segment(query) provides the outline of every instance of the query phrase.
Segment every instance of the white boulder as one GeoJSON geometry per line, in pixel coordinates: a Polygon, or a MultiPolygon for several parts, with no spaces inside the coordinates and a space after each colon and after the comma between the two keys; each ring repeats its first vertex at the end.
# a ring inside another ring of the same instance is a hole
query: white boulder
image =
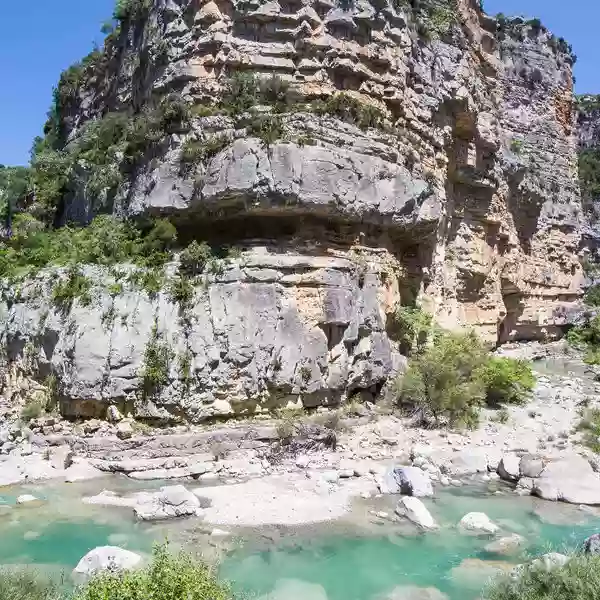
{"type": "Polygon", "coordinates": [[[517,554],[527,545],[527,540],[519,534],[514,533],[491,542],[485,546],[485,551],[491,553],[506,556],[517,554]]]}
{"type": "Polygon", "coordinates": [[[491,534],[495,533],[500,529],[497,525],[493,523],[485,513],[477,512],[472,512],[465,515],[458,524],[460,530],[467,533],[482,534],[491,534]]]}
{"type": "Polygon", "coordinates": [[[425,529],[433,529],[437,528],[437,524],[431,514],[425,506],[422,501],[415,497],[409,496],[404,496],[399,502],[396,508],[396,514],[405,517],[417,525],[425,529]]]}
{"type": "Polygon", "coordinates": [[[17,497],[16,502],[17,505],[21,505],[40,502],[38,498],[32,495],[26,494],[17,497]]]}
{"type": "Polygon", "coordinates": [[[147,495],[134,507],[134,512],[137,517],[142,520],[157,520],[181,517],[186,516],[198,516],[202,514],[201,503],[198,497],[181,485],[162,487],[159,492],[147,495]]]}
{"type": "Polygon", "coordinates": [[[78,563],[73,572],[74,575],[89,577],[100,571],[113,571],[128,570],[138,566],[142,559],[140,555],[130,551],[114,546],[104,546],[95,548],[86,554],[78,563]]]}
{"type": "Polygon", "coordinates": [[[408,496],[423,497],[428,497],[433,496],[433,488],[430,476],[420,468],[407,466],[405,467],[395,467],[389,470],[384,474],[379,483],[380,491],[385,494],[403,494],[408,496]]]}

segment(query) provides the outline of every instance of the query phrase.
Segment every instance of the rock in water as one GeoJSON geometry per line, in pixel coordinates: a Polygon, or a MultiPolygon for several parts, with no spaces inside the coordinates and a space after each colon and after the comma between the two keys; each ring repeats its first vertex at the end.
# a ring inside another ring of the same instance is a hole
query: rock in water
{"type": "Polygon", "coordinates": [[[459,528],[464,532],[479,534],[491,534],[495,533],[500,529],[497,525],[493,523],[485,513],[477,512],[471,512],[464,516],[459,523],[459,528]]]}
{"type": "Polygon", "coordinates": [[[396,513],[400,516],[404,516],[417,525],[425,529],[433,529],[437,527],[437,524],[432,516],[421,500],[415,497],[405,496],[399,502],[396,508],[396,513]]]}
{"type": "Polygon", "coordinates": [[[485,546],[485,552],[507,556],[517,554],[523,550],[527,543],[527,540],[521,535],[514,533],[509,536],[503,537],[498,540],[491,542],[485,546]]]}
{"type": "Polygon", "coordinates": [[[595,555],[600,554],[600,534],[594,534],[587,538],[584,543],[584,552],[587,554],[593,554],[595,555]]]}
{"type": "Polygon", "coordinates": [[[200,499],[182,485],[163,487],[158,493],[150,494],[147,498],[143,498],[134,508],[134,512],[137,517],[142,520],[158,520],[188,516],[199,516],[202,512],[200,499]]]}
{"type": "Polygon", "coordinates": [[[32,495],[25,494],[18,497],[17,496],[16,503],[18,505],[22,505],[27,504],[36,503],[40,502],[38,498],[32,495]]]}
{"type": "Polygon", "coordinates": [[[379,484],[381,493],[396,494],[403,494],[408,496],[423,497],[428,497],[433,496],[433,489],[430,477],[424,471],[417,467],[394,467],[386,472],[379,484]]]}
{"type": "Polygon", "coordinates": [[[74,575],[89,577],[100,571],[112,571],[129,570],[139,565],[142,559],[140,555],[130,551],[114,546],[104,546],[95,548],[86,554],[78,563],[73,572],[74,575]]]}
{"type": "Polygon", "coordinates": [[[448,596],[440,591],[436,588],[430,587],[426,588],[414,586],[400,586],[395,588],[390,593],[385,595],[385,600],[448,600],[448,596]]]}

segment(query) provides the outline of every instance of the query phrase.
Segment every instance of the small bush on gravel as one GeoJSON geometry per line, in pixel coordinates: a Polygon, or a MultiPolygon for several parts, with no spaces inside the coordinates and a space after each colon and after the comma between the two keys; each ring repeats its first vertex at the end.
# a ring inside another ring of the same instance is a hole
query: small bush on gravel
{"type": "Polygon", "coordinates": [[[414,352],[418,353],[424,350],[431,328],[432,320],[432,316],[418,307],[398,306],[395,311],[388,316],[387,326],[388,334],[400,343],[400,351],[407,356],[414,352]]]}
{"type": "Polygon", "coordinates": [[[483,383],[486,391],[486,399],[488,403],[493,405],[506,404],[522,405],[526,403],[535,385],[536,380],[529,363],[523,360],[518,360],[502,357],[489,357],[474,375],[483,383]]]}
{"type": "Polygon", "coordinates": [[[228,600],[232,597],[228,586],[218,580],[214,572],[206,565],[197,561],[190,555],[184,553],[170,554],[166,545],[155,547],[151,563],[143,570],[112,573],[103,573],[95,576],[85,585],[74,593],[73,600],[220,600],[228,600]]]}
{"type": "Polygon", "coordinates": [[[484,600],[600,600],[600,556],[574,556],[565,566],[548,569],[541,566],[530,565],[524,568],[520,576],[516,577],[508,575],[496,580],[483,595],[484,600]]]}
{"type": "Polygon", "coordinates": [[[600,409],[596,408],[583,408],[581,415],[581,420],[577,428],[577,429],[583,433],[583,444],[590,448],[594,453],[600,453],[600,409]]]}

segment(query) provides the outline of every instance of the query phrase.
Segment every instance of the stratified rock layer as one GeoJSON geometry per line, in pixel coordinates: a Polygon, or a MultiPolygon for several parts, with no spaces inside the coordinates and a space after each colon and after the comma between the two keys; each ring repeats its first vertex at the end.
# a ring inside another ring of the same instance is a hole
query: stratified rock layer
{"type": "MultiPolygon", "coordinates": [[[[458,1],[459,21],[425,37],[409,12],[389,3],[360,0],[343,9],[324,0],[264,4],[157,0],[143,22],[125,23],[102,68],[83,86],[68,121],[69,137],[74,140],[85,122],[110,110],[144,106],[152,96],[175,93],[193,105],[219,97],[231,72],[251,71],[261,78],[275,74],[288,82],[298,110],[281,114],[283,136],[267,145],[225,114],[193,118],[189,129],[172,133],[107,204],[119,216],[169,215],[184,237],[239,246],[245,251],[219,274],[209,276],[186,320],[164,293],[152,298],[131,289],[114,298],[100,290],[92,307],[75,306],[66,316],[44,299],[43,282],[26,287],[2,306],[3,338],[11,364],[23,363],[26,348],[41,372],[58,376],[62,411],[70,415],[103,414],[112,402],[142,417],[200,419],[300,401],[309,406],[336,403],[357,392],[375,398],[403,361],[387,332],[394,307],[417,300],[446,327],[472,326],[489,341],[556,337],[580,294],[581,269],[577,257],[581,237],[570,54],[544,29],[517,21],[500,24],[481,13],[475,1],[458,1]],[[384,127],[364,128],[307,109],[307,102],[343,91],[386,114],[384,127]],[[140,375],[146,347],[154,329],[167,341],[174,354],[167,384],[150,396],[140,393],[140,375]],[[182,170],[181,155],[185,142],[225,134],[231,142],[213,156],[182,170]],[[191,377],[178,371],[176,356],[192,356],[191,377]]],[[[89,219],[99,207],[82,188],[66,201],[63,219],[89,219]]]]}

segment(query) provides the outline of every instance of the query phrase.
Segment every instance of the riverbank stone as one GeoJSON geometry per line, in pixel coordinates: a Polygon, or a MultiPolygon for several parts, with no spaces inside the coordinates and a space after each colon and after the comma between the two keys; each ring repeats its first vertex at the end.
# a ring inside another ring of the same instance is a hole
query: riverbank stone
{"type": "Polygon", "coordinates": [[[82,557],[72,573],[77,576],[90,577],[101,571],[106,571],[115,572],[132,569],[139,565],[143,558],[139,554],[114,546],[105,546],[95,548],[82,557]]]}

